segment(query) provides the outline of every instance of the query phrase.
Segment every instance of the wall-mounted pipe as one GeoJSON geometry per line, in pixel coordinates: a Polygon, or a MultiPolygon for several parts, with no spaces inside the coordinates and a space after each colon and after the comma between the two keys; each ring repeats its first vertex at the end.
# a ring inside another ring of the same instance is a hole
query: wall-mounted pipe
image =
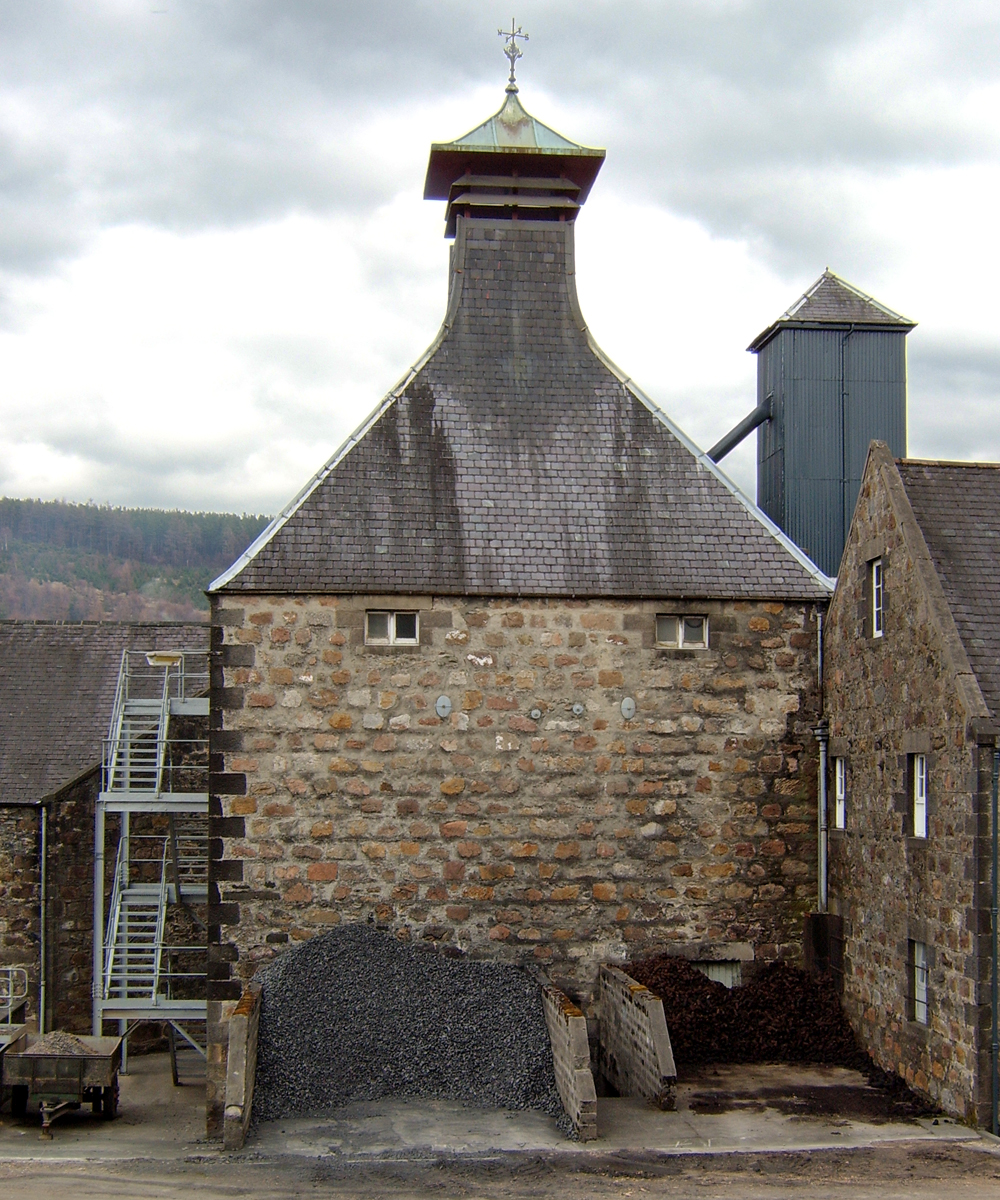
{"type": "Polygon", "coordinates": [[[998,995],[998,854],[1000,850],[998,839],[998,795],[1000,791],[1000,749],[994,749],[993,758],[991,800],[992,875],[991,882],[991,997],[992,1019],[992,1134],[997,1137],[1000,1129],[1000,1028],[998,1021],[1000,1006],[998,995]]]}
{"type": "Polygon", "coordinates": [[[828,907],[828,875],[827,871],[828,843],[827,808],[828,740],[829,732],[827,723],[823,718],[813,732],[819,744],[818,791],[818,812],[817,816],[818,834],[818,912],[825,913],[828,907]]]}
{"type": "Polygon", "coordinates": [[[773,416],[773,394],[769,393],[767,397],[746,417],[708,451],[708,457],[714,462],[718,462],[735,448],[739,444],[755,429],[773,416]]]}
{"type": "Polygon", "coordinates": [[[40,803],[40,896],[39,907],[40,929],[40,947],[38,1032],[42,1034],[46,1033],[47,989],[47,959],[48,949],[47,926],[47,852],[48,830],[48,808],[46,804],[40,803]]]}

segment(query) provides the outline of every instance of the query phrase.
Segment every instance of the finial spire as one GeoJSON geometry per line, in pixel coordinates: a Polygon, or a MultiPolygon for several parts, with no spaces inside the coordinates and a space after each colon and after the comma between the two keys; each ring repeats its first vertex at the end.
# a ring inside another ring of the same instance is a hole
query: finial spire
{"type": "Polygon", "coordinates": [[[521,38],[525,41],[529,40],[528,34],[523,33],[520,26],[515,26],[515,21],[512,17],[511,30],[507,31],[503,29],[498,29],[498,35],[508,39],[503,52],[510,62],[510,74],[508,83],[505,90],[509,93],[516,93],[518,89],[515,80],[515,65],[517,60],[522,57],[522,52],[518,46],[516,39],[521,38]]]}

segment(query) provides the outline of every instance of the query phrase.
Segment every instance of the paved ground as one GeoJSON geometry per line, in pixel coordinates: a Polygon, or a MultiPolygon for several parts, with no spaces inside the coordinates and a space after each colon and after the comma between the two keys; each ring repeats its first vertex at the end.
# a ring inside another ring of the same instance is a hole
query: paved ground
{"type": "Polygon", "coordinates": [[[193,1161],[85,1164],[0,1163],[0,1192],[25,1200],[49,1200],[64,1193],[67,1199],[190,1200],[228,1200],[234,1196],[272,1200],[324,1196],[362,1200],[424,1200],[428,1197],[462,1200],[607,1200],[613,1197],[776,1200],[803,1197],[815,1200],[995,1200],[1000,1194],[1000,1158],[977,1142],[942,1147],[899,1142],[865,1150],[780,1154],[702,1155],[660,1159],[619,1155],[595,1158],[583,1166],[552,1155],[498,1156],[488,1160],[435,1159],[362,1166],[290,1158],[276,1163],[193,1161]]]}
{"type": "Polygon", "coordinates": [[[847,1200],[947,1197],[951,1200],[1000,1200],[1000,1145],[940,1119],[898,1119],[858,1076],[834,1069],[718,1068],[680,1086],[677,1113],[659,1113],[633,1100],[601,1100],[599,1114],[600,1142],[581,1145],[562,1140],[549,1120],[536,1114],[489,1114],[452,1105],[386,1103],[355,1108],[326,1118],[278,1122],[259,1131],[240,1156],[228,1156],[203,1138],[203,1092],[199,1087],[171,1088],[164,1057],[132,1058],[131,1074],[122,1080],[121,1118],[105,1124],[85,1113],[58,1122],[52,1142],[39,1141],[37,1120],[0,1122],[0,1194],[31,1200],[53,1197],[172,1198],[215,1200],[230,1197],[442,1198],[592,1200],[621,1197],[827,1198],[847,1200]]]}

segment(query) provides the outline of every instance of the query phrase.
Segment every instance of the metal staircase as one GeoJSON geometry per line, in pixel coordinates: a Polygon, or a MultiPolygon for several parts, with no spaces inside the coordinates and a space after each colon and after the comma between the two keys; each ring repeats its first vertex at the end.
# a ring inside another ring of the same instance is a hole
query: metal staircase
{"type": "Polygon", "coordinates": [[[206,655],[205,651],[124,652],[104,757],[103,784],[95,812],[95,856],[94,1033],[101,1034],[104,1020],[117,1020],[123,1034],[141,1020],[170,1021],[172,1058],[176,1077],[175,1028],[183,1044],[204,1053],[204,1037],[192,1032],[192,1023],[204,1023],[206,1012],[205,989],[207,951],[204,918],[198,914],[208,900],[207,721],[200,737],[180,737],[174,727],[178,718],[208,717],[206,655]],[[109,827],[118,837],[113,877],[106,879],[106,845],[109,827]]]}

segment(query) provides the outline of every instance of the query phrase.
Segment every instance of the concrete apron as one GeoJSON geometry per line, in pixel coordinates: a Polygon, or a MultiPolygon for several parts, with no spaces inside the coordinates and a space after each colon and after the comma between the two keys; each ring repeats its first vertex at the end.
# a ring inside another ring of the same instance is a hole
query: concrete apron
{"type": "MultiPolygon", "coordinates": [[[[322,1117],[293,1118],[264,1125],[252,1135],[240,1158],[333,1157],[342,1162],[444,1156],[485,1157],[514,1153],[591,1157],[623,1150],[668,1154],[787,1151],[874,1146],[884,1142],[977,1140],[980,1135],[945,1118],[898,1120],[887,1116],[889,1105],[856,1073],[837,1068],[776,1066],[707,1067],[697,1078],[677,1085],[677,1111],[664,1113],[637,1099],[598,1098],[598,1140],[587,1143],[570,1142],[544,1114],[472,1109],[450,1101],[388,1100],[351,1106],[322,1117]]],[[[0,1161],[82,1161],[173,1160],[226,1157],[219,1144],[204,1139],[204,1085],[172,1088],[166,1055],[132,1057],[129,1075],[121,1078],[120,1118],[109,1123],[90,1117],[89,1108],[55,1123],[52,1142],[40,1142],[37,1115],[19,1123],[5,1113],[0,1123],[0,1161]]]]}
{"type": "Polygon", "coordinates": [[[622,1151],[670,1154],[788,1151],[840,1149],[911,1140],[979,1140],[979,1134],[947,1118],[892,1119],[884,1095],[871,1088],[859,1073],[838,1068],[763,1065],[710,1067],[696,1079],[678,1084],[676,1111],[663,1113],[641,1098],[597,1098],[598,1140],[584,1143],[569,1141],[544,1114],[472,1109],[455,1102],[398,1099],[351,1105],[322,1117],[292,1118],[259,1126],[248,1141],[244,1153],[264,1157],[288,1155],[355,1161],[435,1154],[481,1156],[499,1153],[545,1153],[586,1157],[622,1151]]]}

